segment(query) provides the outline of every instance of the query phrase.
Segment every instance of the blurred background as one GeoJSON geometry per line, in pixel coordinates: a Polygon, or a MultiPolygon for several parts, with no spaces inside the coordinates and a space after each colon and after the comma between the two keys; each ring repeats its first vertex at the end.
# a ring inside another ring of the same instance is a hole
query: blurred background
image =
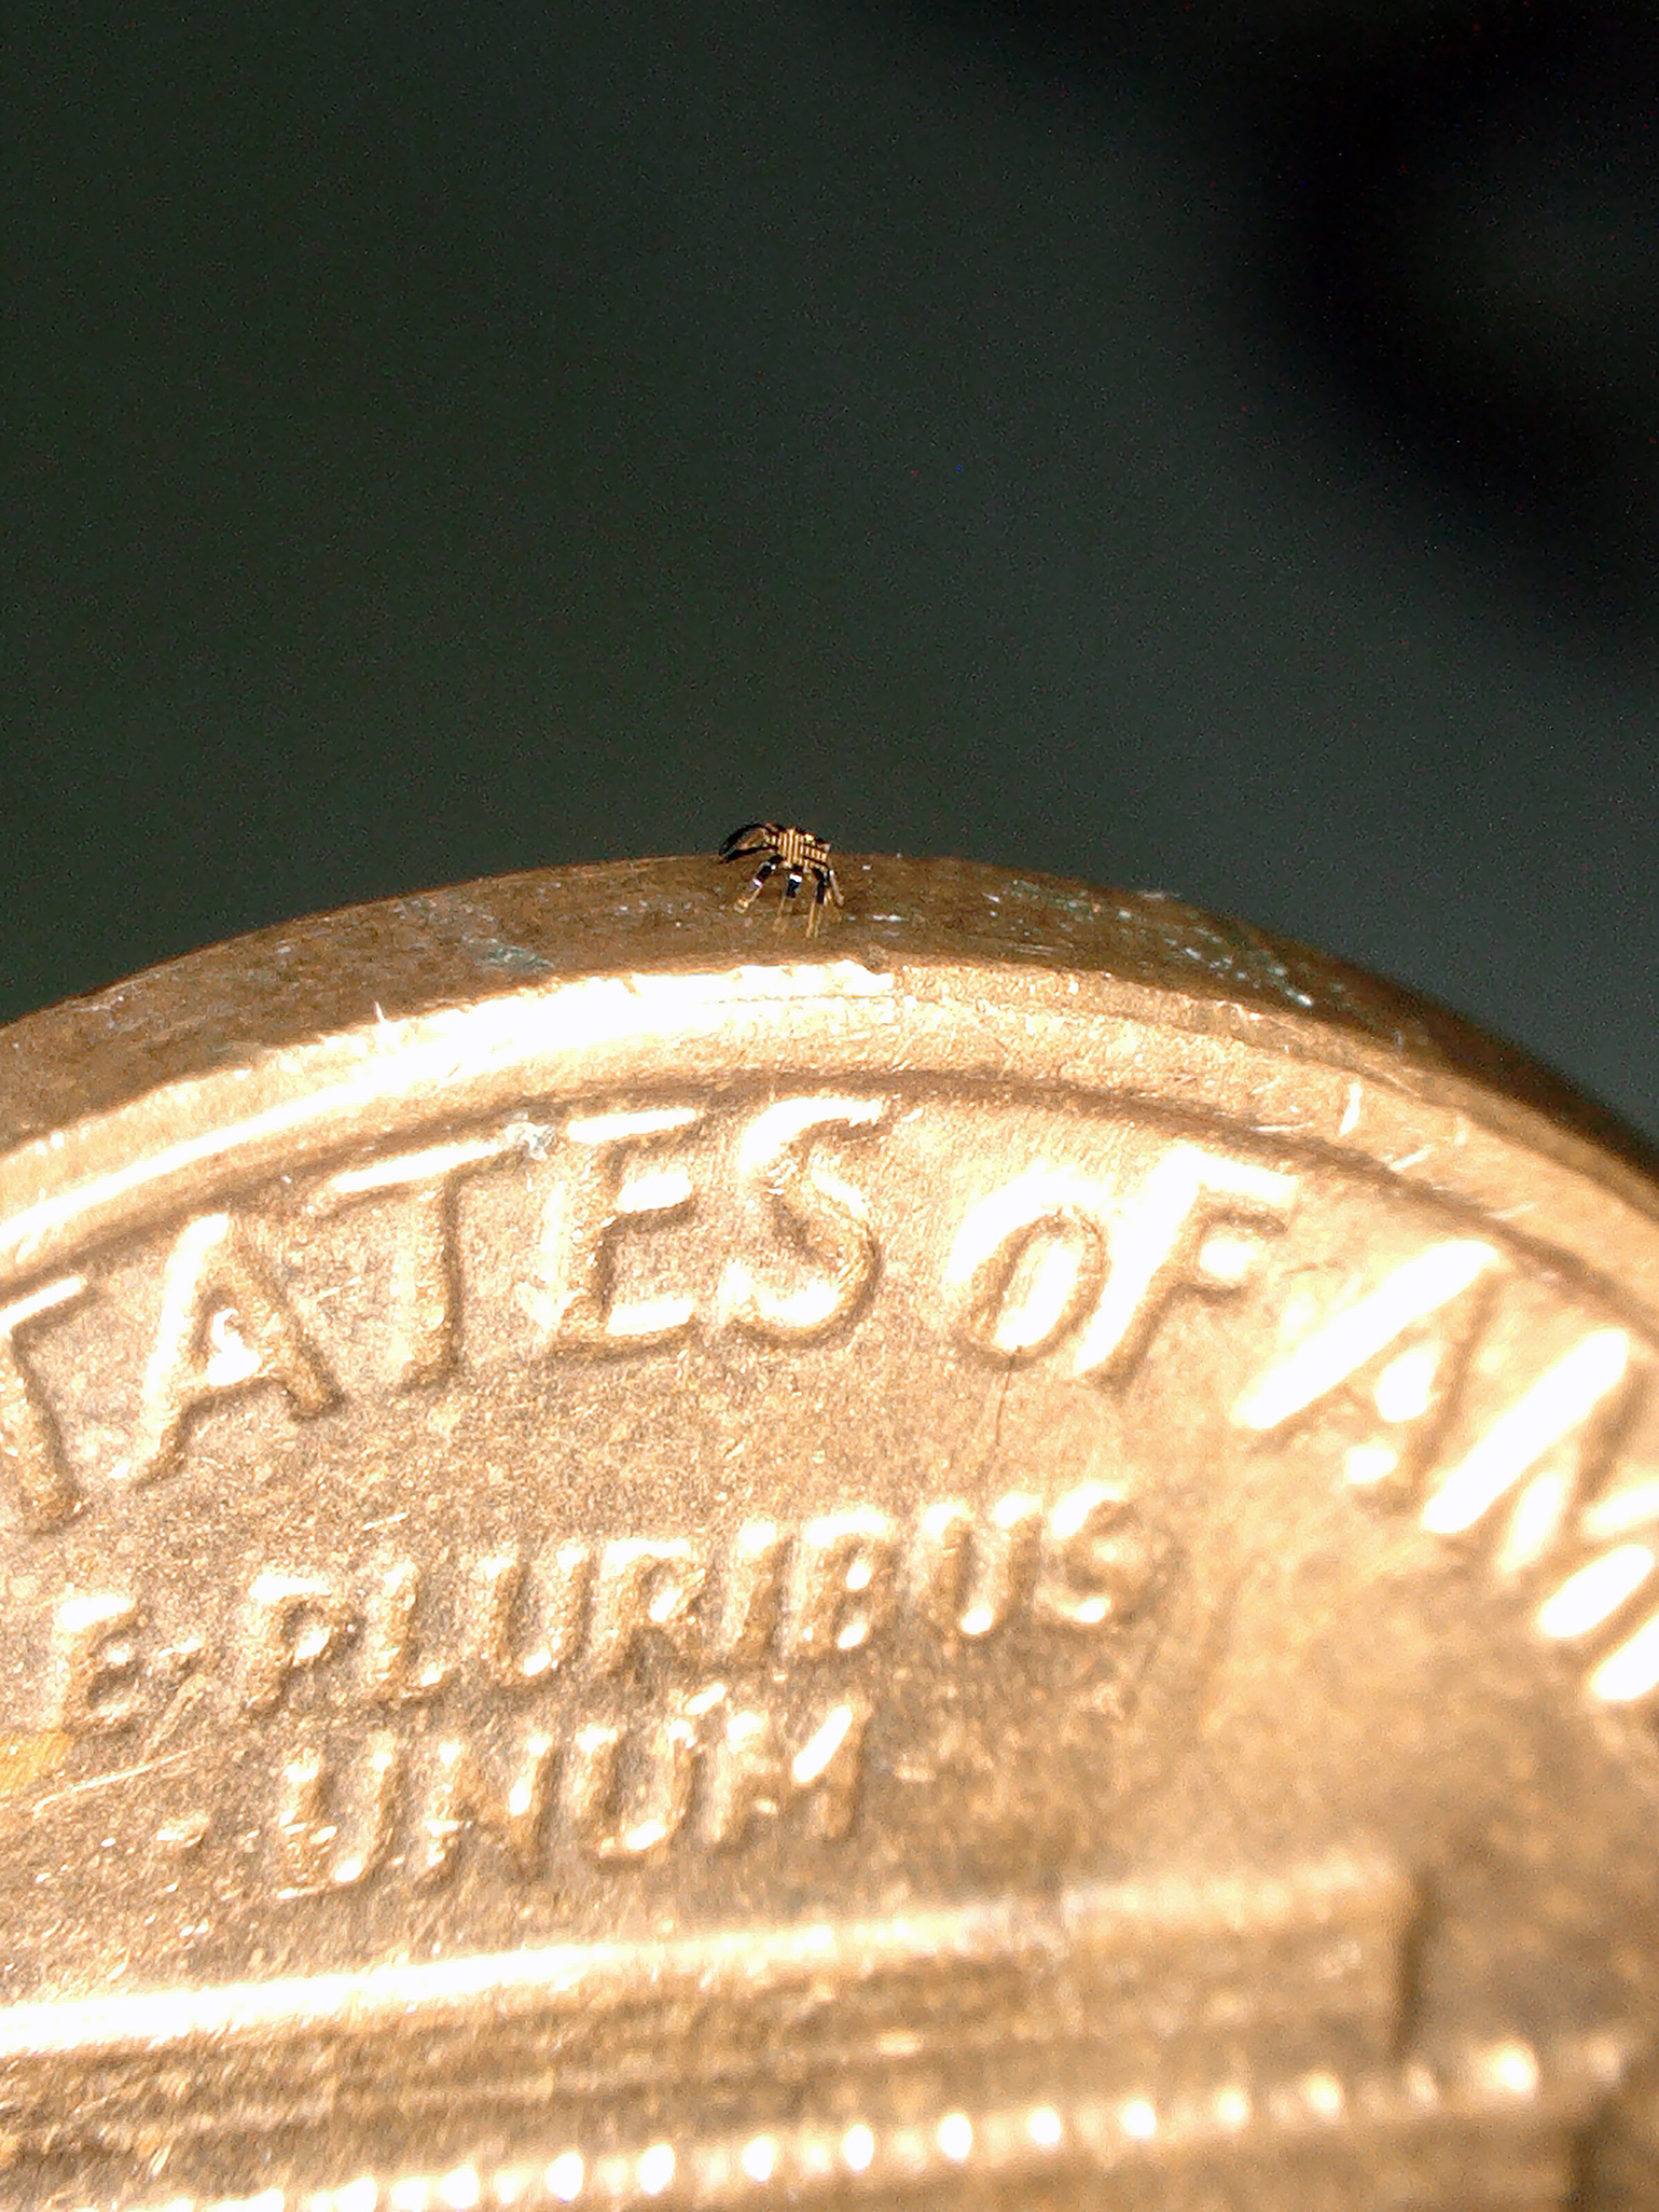
{"type": "Polygon", "coordinates": [[[1529,0],[1158,0],[1089,9],[964,0],[471,0],[459,6],[87,9],[53,0],[13,40],[9,83],[21,150],[10,208],[10,667],[0,750],[0,1019],[255,924],[437,882],[538,864],[709,848],[738,820],[803,821],[844,848],[952,854],[1184,894],[1386,971],[1512,1036],[1659,1134],[1659,50],[1651,9],[1529,0]]]}

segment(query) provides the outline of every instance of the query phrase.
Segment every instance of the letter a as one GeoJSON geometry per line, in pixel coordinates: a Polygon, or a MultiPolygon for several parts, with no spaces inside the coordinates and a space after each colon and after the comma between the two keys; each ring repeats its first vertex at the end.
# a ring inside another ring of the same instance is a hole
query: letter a
{"type": "Polygon", "coordinates": [[[339,1395],[333,1379],[234,1216],[219,1212],[193,1220],[182,1230],[167,1266],[158,1328],[144,1378],[142,1407],[131,1471],[133,1484],[144,1484],[174,1470],[191,1419],[200,1408],[227,1393],[273,1382],[283,1389],[297,1414],[316,1415],[339,1395]]]}

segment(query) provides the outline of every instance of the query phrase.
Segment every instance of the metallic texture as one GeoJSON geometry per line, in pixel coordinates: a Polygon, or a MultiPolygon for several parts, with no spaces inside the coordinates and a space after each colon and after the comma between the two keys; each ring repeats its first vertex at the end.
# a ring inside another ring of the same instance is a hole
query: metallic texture
{"type": "Polygon", "coordinates": [[[1659,2204],[1659,1190],[1642,1148],[1505,1050],[1372,979],[1179,904],[968,866],[849,858],[834,940],[807,950],[733,908],[707,860],[568,870],[468,886],[266,931],[35,1018],[0,1036],[0,2203],[149,2212],[435,2212],[840,2205],[1611,2212],[1659,2204]]]}

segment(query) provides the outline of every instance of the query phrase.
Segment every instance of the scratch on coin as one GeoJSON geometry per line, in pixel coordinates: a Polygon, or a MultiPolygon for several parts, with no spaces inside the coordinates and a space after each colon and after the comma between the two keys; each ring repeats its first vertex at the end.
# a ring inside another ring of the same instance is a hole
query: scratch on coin
{"type": "Polygon", "coordinates": [[[993,1437],[993,1456],[1000,1452],[1003,1422],[1006,1402],[1013,1377],[1013,1369],[1010,1365],[1004,1370],[999,1395],[993,1437]]]}
{"type": "Polygon", "coordinates": [[[35,1801],[31,1809],[36,1816],[56,1804],[96,1792],[191,1762],[197,1756],[193,1750],[183,1750],[125,1769],[92,1778],[46,1795],[35,1801]]]}
{"type": "Polygon", "coordinates": [[[970,1490],[976,1491],[997,1461],[1000,1454],[1005,1409],[1014,1374],[1012,1366],[1006,1366],[1000,1376],[992,1420],[992,1433],[989,1440],[978,1457],[969,1485],[970,1490]]]}
{"type": "Polygon", "coordinates": [[[1349,1084],[1346,1100],[1337,1133],[1340,1137],[1345,1137],[1351,1133],[1358,1121],[1362,1096],[1362,1086],[1357,1080],[1349,1084]]]}

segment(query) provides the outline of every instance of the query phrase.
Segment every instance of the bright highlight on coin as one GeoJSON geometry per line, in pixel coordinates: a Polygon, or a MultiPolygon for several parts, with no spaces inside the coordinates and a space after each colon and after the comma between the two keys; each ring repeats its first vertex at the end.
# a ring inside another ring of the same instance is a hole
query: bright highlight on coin
{"type": "Polygon", "coordinates": [[[1659,2203],[1659,1182],[1640,1143],[1443,1013],[1303,950],[1177,904],[966,866],[836,856],[805,830],[760,823],[727,841],[747,887],[706,859],[540,873],[301,923],[193,957],[8,1031],[0,1060],[0,1884],[9,1928],[0,2034],[0,2203],[84,2212],[550,2212],[555,2206],[1048,2208],[1049,2212],[1626,2212],[1659,2203]]]}

